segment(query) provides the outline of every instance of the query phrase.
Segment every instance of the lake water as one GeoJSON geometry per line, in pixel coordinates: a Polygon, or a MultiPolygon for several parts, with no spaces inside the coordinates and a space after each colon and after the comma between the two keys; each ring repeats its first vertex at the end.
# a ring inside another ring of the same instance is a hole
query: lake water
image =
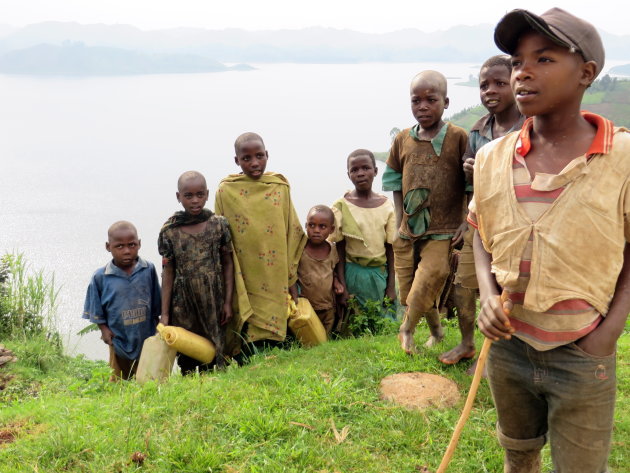
{"type": "MultiPolygon", "coordinates": [[[[81,317],[85,289],[94,270],[109,261],[104,246],[108,225],[119,219],[131,220],[138,228],[143,244],[140,255],[159,266],[156,240],[162,222],[179,208],[175,196],[177,177],[186,170],[196,169],[206,176],[212,197],[222,176],[239,171],[233,160],[233,141],[244,131],[255,131],[264,138],[270,155],[267,170],[283,173],[291,183],[295,206],[302,219],[313,204],[330,204],[351,186],[345,171],[346,156],[357,147],[386,152],[390,142],[389,132],[392,127],[404,128],[414,123],[409,106],[408,85],[414,74],[423,69],[437,69],[449,78],[450,107],[445,116],[478,103],[477,88],[453,85],[478,72],[479,64],[392,64],[314,65],[257,65],[256,71],[181,75],[164,75],[106,78],[47,78],[0,76],[0,252],[22,251],[35,268],[54,272],[61,289],[58,323],[69,353],[83,353],[92,358],[105,358],[106,351],[96,332],[79,338],[74,334],[87,324],[81,317]]],[[[378,176],[375,189],[381,188],[378,176]]]]}

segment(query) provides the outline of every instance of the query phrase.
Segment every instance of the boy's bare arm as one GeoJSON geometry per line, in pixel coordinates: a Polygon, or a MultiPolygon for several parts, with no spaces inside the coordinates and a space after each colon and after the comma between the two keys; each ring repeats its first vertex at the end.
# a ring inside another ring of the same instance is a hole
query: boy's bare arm
{"type": "Polygon", "coordinates": [[[605,318],[597,328],[576,342],[578,346],[588,353],[597,356],[605,356],[613,354],[616,348],[616,343],[624,328],[630,309],[630,244],[626,243],[624,251],[624,262],[618,278],[615,290],[608,313],[605,318]]]}
{"type": "Polygon", "coordinates": [[[232,307],[234,280],[234,265],[231,251],[225,251],[221,253],[222,272],[224,284],[223,287],[223,298],[224,302],[223,307],[223,316],[221,320],[222,325],[226,324],[231,319],[233,314],[232,307]]]}
{"type": "Polygon", "coordinates": [[[174,268],[173,263],[169,262],[164,264],[162,270],[162,308],[160,320],[162,324],[167,325],[169,324],[170,312],[170,308],[174,278],[174,268]]]}
{"type": "Polygon", "coordinates": [[[346,245],[345,240],[342,240],[338,242],[337,241],[336,246],[339,259],[339,263],[337,264],[335,269],[337,278],[343,287],[343,291],[339,297],[339,303],[345,306],[347,302],[349,295],[347,291],[345,276],[345,268],[346,254],[345,247],[346,245]]]}
{"type": "Polygon", "coordinates": [[[98,324],[100,331],[101,329],[102,336],[101,334],[101,339],[108,345],[112,345],[113,343],[114,334],[108,326],[108,325],[104,323],[102,324],[98,324]]]}
{"type": "Polygon", "coordinates": [[[388,273],[387,278],[387,285],[385,293],[385,296],[389,298],[392,303],[396,300],[395,278],[394,254],[392,245],[388,243],[385,243],[386,257],[387,269],[388,273]]]}
{"type": "Polygon", "coordinates": [[[481,308],[478,318],[478,325],[482,333],[487,337],[495,341],[501,338],[509,339],[514,331],[505,312],[511,310],[511,302],[501,303],[500,291],[495,278],[491,271],[491,256],[484,248],[477,230],[475,230],[473,242],[473,248],[476,271],[480,294],[480,304],[481,308]]]}
{"type": "Polygon", "coordinates": [[[395,210],[396,222],[396,226],[397,230],[399,232],[402,220],[402,216],[403,200],[402,191],[393,191],[393,197],[395,210]]]}
{"type": "Polygon", "coordinates": [[[462,242],[463,242],[464,236],[464,235],[468,229],[468,225],[466,221],[463,221],[457,229],[454,235],[451,240],[451,247],[454,247],[458,245],[462,242]]]}

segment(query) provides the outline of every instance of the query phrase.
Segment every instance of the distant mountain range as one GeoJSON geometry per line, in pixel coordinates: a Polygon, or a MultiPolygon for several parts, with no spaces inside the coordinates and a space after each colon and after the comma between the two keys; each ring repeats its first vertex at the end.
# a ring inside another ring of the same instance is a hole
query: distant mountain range
{"type": "MultiPolygon", "coordinates": [[[[499,52],[492,41],[493,25],[457,26],[445,31],[426,33],[416,29],[409,29],[383,34],[371,34],[352,31],[316,27],[297,30],[249,31],[236,29],[210,30],[195,28],[181,28],[146,31],[127,25],[82,24],[63,22],[45,22],[18,28],[0,25],[0,73],[45,74],[120,74],[174,72],[203,72],[228,69],[222,63],[288,62],[297,63],[419,62],[480,62],[499,52]]],[[[627,59],[630,55],[630,35],[619,36],[601,32],[605,44],[607,57],[611,59],[627,59]]]]}

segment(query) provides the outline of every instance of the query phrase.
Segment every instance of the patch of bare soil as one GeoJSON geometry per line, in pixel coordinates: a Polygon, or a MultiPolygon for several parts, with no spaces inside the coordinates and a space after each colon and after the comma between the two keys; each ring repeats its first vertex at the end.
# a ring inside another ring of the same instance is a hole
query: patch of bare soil
{"type": "Polygon", "coordinates": [[[15,434],[12,430],[8,429],[0,429],[0,444],[7,443],[12,443],[15,438],[15,434]]]}
{"type": "Polygon", "coordinates": [[[380,384],[381,398],[398,404],[408,408],[417,409],[423,409],[428,407],[445,408],[455,405],[460,400],[460,394],[456,384],[452,381],[441,376],[425,373],[415,372],[394,374],[383,378],[380,384]]]}
{"type": "Polygon", "coordinates": [[[0,445],[10,443],[14,441],[19,431],[23,428],[23,424],[19,422],[3,425],[0,425],[0,445]]]}

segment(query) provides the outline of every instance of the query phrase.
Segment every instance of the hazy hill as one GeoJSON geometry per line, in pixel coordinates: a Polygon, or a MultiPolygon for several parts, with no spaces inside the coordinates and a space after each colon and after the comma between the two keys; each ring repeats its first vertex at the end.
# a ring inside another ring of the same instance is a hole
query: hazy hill
{"type": "MultiPolygon", "coordinates": [[[[126,49],[141,52],[179,54],[196,54],[222,62],[345,62],[408,62],[431,61],[456,62],[460,61],[473,62],[481,61],[498,52],[492,41],[493,25],[457,26],[444,31],[426,33],[416,29],[408,29],[382,34],[370,34],[338,29],[316,27],[297,30],[249,31],[236,29],[214,30],[195,28],[180,28],[146,31],[128,25],[82,24],[67,22],[44,22],[13,30],[4,30],[0,26],[0,54],[17,49],[24,49],[44,43],[60,46],[67,41],[83,43],[87,46],[99,46],[126,49]]],[[[618,36],[602,32],[608,59],[626,59],[630,50],[630,36],[618,36]]]]}
{"type": "MultiPolygon", "coordinates": [[[[153,54],[143,53],[117,48],[96,46],[88,47],[80,43],[67,43],[61,46],[43,44],[7,53],[0,58],[0,72],[14,74],[59,75],[110,75],[213,72],[224,71],[232,69],[216,61],[200,56],[180,54],[153,54]]],[[[234,68],[241,70],[248,67],[241,65],[234,68]]]]}
{"type": "Polygon", "coordinates": [[[630,64],[624,64],[626,65],[622,65],[616,66],[610,69],[610,73],[618,75],[621,75],[630,76],[630,64]]]}

